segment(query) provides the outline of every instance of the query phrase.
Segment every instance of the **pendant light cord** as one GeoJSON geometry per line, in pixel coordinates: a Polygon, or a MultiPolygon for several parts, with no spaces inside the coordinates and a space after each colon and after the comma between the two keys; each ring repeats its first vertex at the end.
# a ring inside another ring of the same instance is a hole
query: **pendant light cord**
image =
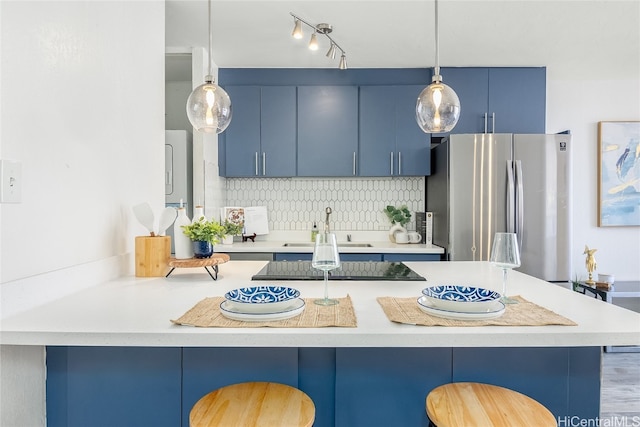
{"type": "Polygon", "coordinates": [[[435,0],[435,74],[439,76],[440,75],[439,58],[439,37],[438,14],[438,0],[435,0]]]}
{"type": "Polygon", "coordinates": [[[209,56],[208,60],[209,68],[209,77],[210,75],[213,83],[213,72],[212,49],[213,40],[212,23],[212,0],[208,0],[208,20],[209,42],[208,49],[209,56]]]}

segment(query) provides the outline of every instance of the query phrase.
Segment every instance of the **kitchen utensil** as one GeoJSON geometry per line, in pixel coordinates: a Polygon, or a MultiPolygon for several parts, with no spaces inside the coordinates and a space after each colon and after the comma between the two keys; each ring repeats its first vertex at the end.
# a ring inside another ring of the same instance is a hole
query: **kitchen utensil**
{"type": "Polygon", "coordinates": [[[160,215],[159,221],[158,234],[161,235],[166,235],[166,231],[174,222],[177,216],[177,210],[172,207],[167,207],[163,209],[160,215]]]}
{"type": "Polygon", "coordinates": [[[132,209],[136,218],[144,227],[148,229],[150,236],[155,236],[154,227],[154,215],[152,210],[150,206],[147,202],[144,202],[134,206],[132,209]]]}

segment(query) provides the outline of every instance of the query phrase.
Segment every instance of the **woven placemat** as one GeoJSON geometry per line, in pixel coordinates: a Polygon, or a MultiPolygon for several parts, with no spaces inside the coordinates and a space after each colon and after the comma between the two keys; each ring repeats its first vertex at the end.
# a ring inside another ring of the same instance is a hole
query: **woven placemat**
{"type": "Polygon", "coordinates": [[[519,296],[511,297],[517,299],[519,303],[506,305],[505,313],[498,318],[485,320],[460,320],[440,318],[423,312],[418,306],[416,297],[406,298],[380,297],[376,300],[382,307],[388,319],[393,322],[416,325],[431,326],[534,326],[553,325],[576,326],[576,323],[556,313],[529,301],[519,296]]]}
{"type": "Polygon", "coordinates": [[[340,304],[332,306],[322,306],[314,304],[314,299],[304,297],[305,307],[302,313],[295,317],[289,319],[274,321],[241,321],[229,319],[222,315],[219,306],[224,301],[224,297],[211,297],[203,299],[187,312],[175,320],[171,320],[172,323],[185,326],[206,327],[250,328],[261,327],[300,328],[331,327],[357,327],[357,322],[350,295],[343,298],[336,298],[340,304]]]}

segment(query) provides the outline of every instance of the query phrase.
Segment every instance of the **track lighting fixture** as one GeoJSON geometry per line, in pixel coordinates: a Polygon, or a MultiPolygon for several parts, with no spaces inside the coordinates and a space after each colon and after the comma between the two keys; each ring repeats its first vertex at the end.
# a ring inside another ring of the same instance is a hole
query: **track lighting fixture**
{"type": "Polygon", "coordinates": [[[318,38],[318,34],[323,35],[330,41],[330,47],[326,54],[326,58],[335,59],[337,50],[340,50],[341,54],[339,65],[339,69],[343,70],[347,70],[346,53],[333,38],[329,35],[333,29],[331,25],[326,23],[322,23],[315,25],[311,24],[294,14],[290,12],[290,14],[294,19],[294,28],[292,35],[294,38],[299,39],[303,37],[302,26],[301,24],[304,24],[313,30],[309,44],[309,49],[314,51],[319,49],[318,38]]]}

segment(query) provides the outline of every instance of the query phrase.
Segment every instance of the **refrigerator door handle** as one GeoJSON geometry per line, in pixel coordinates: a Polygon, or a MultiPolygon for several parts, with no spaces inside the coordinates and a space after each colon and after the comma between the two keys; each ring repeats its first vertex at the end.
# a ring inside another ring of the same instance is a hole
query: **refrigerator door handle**
{"type": "Polygon", "coordinates": [[[515,171],[517,191],[516,192],[516,204],[517,202],[516,210],[517,216],[516,231],[518,239],[518,243],[520,248],[522,247],[522,243],[524,228],[524,200],[522,162],[521,160],[515,160],[515,171]]]}
{"type": "Polygon", "coordinates": [[[507,221],[507,232],[513,233],[516,232],[515,219],[515,189],[514,166],[511,160],[506,160],[507,176],[507,213],[506,217],[507,221]]]}

